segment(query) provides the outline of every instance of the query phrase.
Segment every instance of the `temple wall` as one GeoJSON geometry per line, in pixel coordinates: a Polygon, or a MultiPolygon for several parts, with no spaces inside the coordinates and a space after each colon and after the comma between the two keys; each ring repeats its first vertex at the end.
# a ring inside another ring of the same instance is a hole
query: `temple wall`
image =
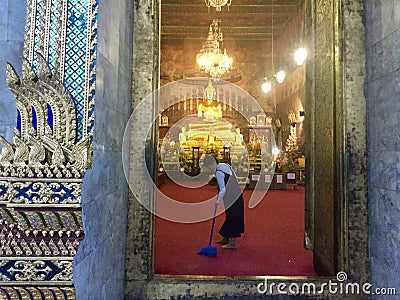
{"type": "Polygon", "coordinates": [[[400,211],[400,137],[399,129],[400,123],[400,74],[399,70],[400,64],[400,3],[396,1],[365,1],[365,13],[367,68],[367,76],[365,84],[365,94],[367,101],[368,168],[369,224],[370,243],[371,275],[374,286],[385,287],[400,287],[400,280],[398,274],[400,267],[400,229],[399,225],[400,211]]]}
{"type": "Polygon", "coordinates": [[[93,144],[93,154],[92,169],[88,170],[84,178],[82,196],[83,222],[86,235],[75,258],[74,277],[77,299],[123,299],[125,275],[125,254],[128,187],[122,167],[122,138],[131,110],[131,89],[132,75],[131,71],[132,51],[132,17],[133,9],[131,1],[120,0],[116,1],[99,1],[98,47],[97,62],[95,128],[93,144]]]}

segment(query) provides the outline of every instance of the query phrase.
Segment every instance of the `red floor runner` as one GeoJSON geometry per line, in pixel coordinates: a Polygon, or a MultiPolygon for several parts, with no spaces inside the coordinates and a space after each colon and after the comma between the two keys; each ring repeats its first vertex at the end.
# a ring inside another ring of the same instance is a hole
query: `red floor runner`
{"type": "MultiPolygon", "coordinates": [[[[246,207],[253,190],[244,190],[245,208],[245,234],[237,240],[238,248],[234,250],[223,249],[214,242],[220,238],[218,231],[226,216],[220,215],[216,219],[213,241],[213,245],[217,247],[217,257],[208,257],[196,254],[200,249],[208,244],[212,220],[191,224],[184,224],[167,221],[158,217],[156,218],[155,239],[155,259],[154,266],[156,274],[185,275],[244,276],[270,275],[295,276],[314,276],[312,252],[303,249],[304,225],[304,187],[297,187],[297,190],[270,190],[260,203],[253,210],[246,207]]],[[[210,186],[194,189],[188,189],[171,182],[166,182],[159,187],[163,193],[178,201],[183,201],[190,195],[193,201],[200,201],[216,194],[216,187],[210,186]]]]}

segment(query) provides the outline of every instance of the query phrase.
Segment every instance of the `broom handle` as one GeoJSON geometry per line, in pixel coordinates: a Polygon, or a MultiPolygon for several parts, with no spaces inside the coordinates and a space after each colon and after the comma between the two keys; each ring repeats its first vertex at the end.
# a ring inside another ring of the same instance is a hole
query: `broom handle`
{"type": "Polygon", "coordinates": [[[218,204],[216,202],[215,206],[213,219],[212,224],[211,233],[210,231],[210,236],[209,245],[211,245],[213,232],[214,228],[215,221],[217,208],[218,204]]]}

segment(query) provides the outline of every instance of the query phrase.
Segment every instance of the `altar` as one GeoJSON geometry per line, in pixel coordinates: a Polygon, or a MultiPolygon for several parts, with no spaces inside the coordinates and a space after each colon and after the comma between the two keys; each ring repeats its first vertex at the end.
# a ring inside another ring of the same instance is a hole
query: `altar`
{"type": "MultiPolygon", "coordinates": [[[[223,117],[222,111],[226,111],[226,107],[222,108],[215,90],[210,79],[203,93],[203,98],[197,99],[197,111],[181,117],[170,126],[160,128],[160,134],[165,133],[160,139],[159,154],[159,172],[168,172],[175,178],[185,178],[185,176],[175,175],[183,173],[190,176],[195,176],[202,172],[202,158],[206,154],[210,154],[218,158],[220,162],[225,162],[230,164],[235,172],[241,184],[247,184],[251,186],[255,178],[273,173],[275,168],[273,149],[275,145],[270,118],[263,113],[257,112],[247,123],[244,117],[242,122],[238,122],[238,118],[223,117]]],[[[193,103],[192,99],[188,99],[189,103],[193,103]]],[[[173,118],[171,113],[169,120],[173,118]]],[[[181,104],[181,108],[186,106],[181,104]]]]}
{"type": "Polygon", "coordinates": [[[172,170],[179,170],[191,175],[199,174],[201,166],[199,162],[200,158],[206,154],[211,154],[218,158],[221,162],[225,162],[229,163],[240,172],[247,171],[245,164],[248,162],[246,146],[240,128],[236,128],[233,124],[222,118],[221,104],[217,100],[216,92],[210,80],[204,91],[202,101],[199,103],[196,115],[189,115],[175,123],[168,131],[161,143],[161,157],[162,168],[172,170]]]}

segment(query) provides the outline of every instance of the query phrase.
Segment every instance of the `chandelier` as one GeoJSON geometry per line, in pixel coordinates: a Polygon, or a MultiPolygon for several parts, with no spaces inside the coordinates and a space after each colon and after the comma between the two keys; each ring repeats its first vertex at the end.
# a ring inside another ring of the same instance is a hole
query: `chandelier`
{"type": "Polygon", "coordinates": [[[221,11],[221,7],[225,5],[228,5],[228,9],[231,4],[231,0],[205,0],[205,3],[208,8],[212,7],[211,6],[216,8],[216,11],[221,11]]]}
{"type": "Polygon", "coordinates": [[[221,21],[218,19],[214,19],[211,24],[209,30],[208,36],[202,48],[196,57],[196,61],[200,68],[202,70],[209,74],[213,77],[219,77],[226,73],[232,66],[232,58],[228,56],[225,48],[222,53],[220,45],[223,45],[223,37],[220,25],[221,21]]]}

